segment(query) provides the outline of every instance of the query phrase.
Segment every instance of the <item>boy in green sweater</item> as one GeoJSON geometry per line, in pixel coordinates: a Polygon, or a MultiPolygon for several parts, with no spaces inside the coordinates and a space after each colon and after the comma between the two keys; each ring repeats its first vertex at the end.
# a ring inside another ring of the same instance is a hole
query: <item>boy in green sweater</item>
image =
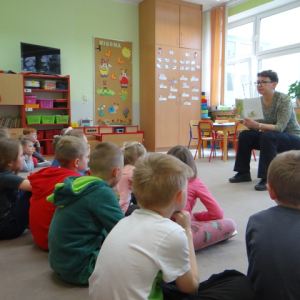
{"type": "Polygon", "coordinates": [[[124,215],[112,188],[115,187],[121,178],[123,166],[123,155],[118,146],[110,142],[105,142],[97,145],[91,153],[90,158],[90,176],[78,177],[67,177],[64,182],[56,185],[54,192],[47,200],[51,202],[57,207],[49,229],[49,259],[51,268],[64,280],[70,283],[77,284],[88,284],[88,279],[93,271],[99,251],[106,236],[124,215]]]}

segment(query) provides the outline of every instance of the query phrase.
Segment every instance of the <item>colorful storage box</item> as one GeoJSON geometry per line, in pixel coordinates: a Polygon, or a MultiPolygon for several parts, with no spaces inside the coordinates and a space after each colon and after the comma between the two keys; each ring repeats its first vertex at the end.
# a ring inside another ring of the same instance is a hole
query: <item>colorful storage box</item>
{"type": "Polygon", "coordinates": [[[56,121],[55,122],[59,124],[62,123],[68,123],[69,121],[69,115],[56,115],[55,118],[56,121]]]}
{"type": "Polygon", "coordinates": [[[37,98],[37,96],[25,96],[25,103],[28,104],[36,104],[37,98]]]}
{"type": "Polygon", "coordinates": [[[25,80],[24,84],[26,88],[34,88],[39,89],[40,87],[40,81],[32,80],[25,80]]]}
{"type": "Polygon", "coordinates": [[[68,106],[68,100],[66,99],[55,99],[54,102],[54,107],[57,108],[64,107],[62,108],[67,108],[68,106]]]}
{"type": "Polygon", "coordinates": [[[44,124],[54,124],[55,118],[55,116],[49,115],[45,115],[41,116],[41,123],[44,124]]]}
{"type": "Polygon", "coordinates": [[[26,116],[27,124],[40,124],[41,122],[41,116],[37,115],[33,116],[26,116]]]}
{"type": "Polygon", "coordinates": [[[42,89],[51,90],[55,90],[56,88],[56,81],[46,80],[48,81],[42,81],[41,83],[41,87],[42,89]]]}
{"type": "Polygon", "coordinates": [[[25,108],[39,108],[39,104],[25,104],[25,108]]]}
{"type": "Polygon", "coordinates": [[[42,108],[53,108],[53,101],[55,100],[51,99],[40,99],[38,101],[41,109],[42,108]]]}
{"type": "Polygon", "coordinates": [[[39,140],[44,139],[44,130],[37,130],[37,139],[39,140]]]}

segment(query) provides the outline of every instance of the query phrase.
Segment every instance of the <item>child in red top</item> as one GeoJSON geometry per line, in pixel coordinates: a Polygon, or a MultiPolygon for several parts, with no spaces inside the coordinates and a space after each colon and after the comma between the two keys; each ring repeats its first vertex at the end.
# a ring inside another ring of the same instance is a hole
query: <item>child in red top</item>
{"type": "Polygon", "coordinates": [[[47,197],[52,194],[56,184],[64,182],[64,178],[72,176],[81,176],[78,171],[86,170],[88,161],[89,151],[89,145],[79,138],[69,136],[65,136],[60,138],[56,146],[55,151],[56,158],[61,168],[53,167],[45,168],[29,176],[28,178],[32,187],[32,196],[30,200],[29,222],[31,231],[35,242],[39,247],[45,250],[48,250],[48,232],[50,224],[56,208],[52,203],[45,201],[47,197]]]}
{"type": "Polygon", "coordinates": [[[197,169],[191,153],[188,148],[181,146],[175,146],[166,153],[176,157],[189,166],[194,172],[194,176],[188,180],[188,197],[186,205],[184,209],[190,213],[191,217],[191,226],[193,234],[193,241],[195,250],[206,247],[208,246],[227,239],[231,237],[236,230],[236,226],[234,221],[230,219],[223,219],[223,211],[206,186],[197,176],[197,169]],[[206,208],[208,211],[204,211],[192,213],[194,207],[198,198],[206,208]]]}

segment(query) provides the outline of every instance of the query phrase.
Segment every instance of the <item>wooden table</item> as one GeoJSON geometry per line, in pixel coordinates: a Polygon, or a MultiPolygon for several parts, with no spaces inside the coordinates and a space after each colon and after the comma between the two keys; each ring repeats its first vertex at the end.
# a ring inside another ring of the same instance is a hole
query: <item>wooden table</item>
{"type": "MultiPolygon", "coordinates": [[[[233,131],[234,133],[235,127],[235,122],[229,122],[227,123],[220,124],[218,123],[213,123],[213,130],[216,131],[223,131],[223,162],[226,162],[227,160],[227,151],[228,153],[227,144],[227,135],[228,131],[233,131]]],[[[201,159],[201,144],[199,145],[198,154],[198,158],[201,159]]],[[[197,126],[199,125],[194,125],[197,126]]]]}

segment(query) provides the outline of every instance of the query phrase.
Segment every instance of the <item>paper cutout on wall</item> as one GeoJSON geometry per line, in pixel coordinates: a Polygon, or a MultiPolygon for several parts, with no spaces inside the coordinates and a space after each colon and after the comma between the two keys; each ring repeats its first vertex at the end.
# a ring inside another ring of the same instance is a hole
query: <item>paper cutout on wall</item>
{"type": "Polygon", "coordinates": [[[113,71],[111,74],[111,79],[113,80],[117,80],[116,76],[115,78],[115,73],[113,71]]]}
{"type": "Polygon", "coordinates": [[[105,104],[103,104],[99,107],[101,108],[98,108],[99,114],[99,116],[105,116],[104,112],[105,106],[105,104]]]}
{"type": "Polygon", "coordinates": [[[97,50],[98,50],[99,53],[102,49],[102,48],[99,44],[98,47],[94,48],[97,50]]]}
{"type": "Polygon", "coordinates": [[[191,105],[190,101],[189,100],[188,98],[184,103],[184,105],[191,105]]]}
{"type": "Polygon", "coordinates": [[[121,92],[119,94],[121,99],[124,101],[128,98],[128,91],[121,90],[121,92]]]}
{"type": "Polygon", "coordinates": [[[162,68],[160,64],[157,64],[157,68],[160,69],[162,68]]]}
{"type": "Polygon", "coordinates": [[[129,59],[131,56],[131,50],[129,48],[125,47],[123,47],[122,50],[122,54],[125,58],[129,59]]]}
{"type": "Polygon", "coordinates": [[[191,82],[196,82],[200,80],[196,77],[194,76],[193,76],[192,75],[191,82]]]}
{"type": "Polygon", "coordinates": [[[170,80],[170,83],[177,83],[177,80],[173,78],[170,80]]]}
{"type": "Polygon", "coordinates": [[[177,89],[172,86],[170,88],[171,93],[172,92],[178,92],[178,89],[177,89]]]}
{"type": "Polygon", "coordinates": [[[99,95],[103,96],[107,95],[108,96],[112,96],[116,93],[112,90],[111,90],[106,87],[101,88],[100,86],[100,88],[96,88],[96,93],[99,95]]]}
{"type": "Polygon", "coordinates": [[[195,65],[197,63],[195,61],[191,61],[191,65],[195,65]]]}
{"type": "Polygon", "coordinates": [[[167,80],[167,78],[164,74],[160,74],[159,77],[160,80],[167,80]]]}
{"type": "Polygon", "coordinates": [[[159,56],[160,55],[162,54],[162,47],[159,47],[157,51],[159,52],[157,52],[159,56]]]}
{"type": "Polygon", "coordinates": [[[114,103],[114,105],[109,107],[108,110],[109,113],[111,114],[115,114],[119,107],[119,104],[118,103],[114,103]]]}
{"type": "Polygon", "coordinates": [[[180,60],[180,64],[185,64],[185,60],[180,60]]]}
{"type": "Polygon", "coordinates": [[[112,55],[111,50],[108,50],[107,54],[106,52],[105,55],[106,57],[110,57],[112,55]]]}
{"type": "Polygon", "coordinates": [[[184,70],[186,68],[184,66],[180,66],[180,70],[184,70]]]}
{"type": "Polygon", "coordinates": [[[164,85],[162,82],[160,85],[161,90],[162,89],[167,89],[167,85],[164,85]]]}
{"type": "Polygon", "coordinates": [[[169,58],[165,58],[165,62],[168,63],[170,62],[170,59],[169,58]]]}
{"type": "Polygon", "coordinates": [[[173,59],[173,61],[172,59],[173,63],[177,64],[175,63],[177,63],[177,59],[173,59]]]}
{"type": "Polygon", "coordinates": [[[171,92],[168,97],[170,99],[176,99],[176,96],[174,94],[173,96],[171,92]]]}
{"type": "Polygon", "coordinates": [[[195,67],[193,67],[192,66],[191,71],[196,71],[195,67]]]}
{"type": "Polygon", "coordinates": [[[189,60],[186,60],[186,63],[187,65],[191,63],[190,62],[189,60]]]}
{"type": "Polygon", "coordinates": [[[106,60],[102,58],[101,61],[101,65],[99,65],[99,72],[102,78],[103,77],[108,77],[108,73],[111,66],[112,67],[108,62],[110,61],[108,60],[106,60]]]}
{"type": "Polygon", "coordinates": [[[124,111],[123,109],[123,114],[126,119],[128,115],[128,114],[130,111],[127,107],[124,111]]]}
{"type": "Polygon", "coordinates": [[[118,57],[117,60],[118,64],[121,65],[125,62],[119,58],[121,57],[118,57]]]}
{"type": "Polygon", "coordinates": [[[184,92],[182,93],[182,97],[189,97],[189,94],[188,94],[184,92]]]}
{"type": "Polygon", "coordinates": [[[123,88],[127,88],[128,86],[128,82],[130,79],[130,78],[127,73],[127,70],[121,69],[121,75],[119,77],[122,89],[123,88]]]}
{"type": "Polygon", "coordinates": [[[185,70],[188,71],[190,70],[190,67],[186,67],[185,70]]]}
{"type": "Polygon", "coordinates": [[[194,52],[194,58],[196,59],[198,57],[198,53],[196,52],[194,52]]]}
{"type": "Polygon", "coordinates": [[[193,87],[192,92],[199,92],[199,89],[195,87],[193,87]]]}
{"type": "Polygon", "coordinates": [[[187,83],[184,82],[182,88],[185,89],[189,89],[189,85],[188,87],[187,83]]]}
{"type": "Polygon", "coordinates": [[[174,51],[170,50],[169,53],[170,55],[174,55],[174,51]]]}
{"type": "Polygon", "coordinates": [[[190,53],[186,52],[185,55],[186,57],[190,57],[190,53]]]}
{"type": "Polygon", "coordinates": [[[174,70],[178,69],[177,68],[177,66],[173,65],[172,68],[174,70]]]}
{"type": "Polygon", "coordinates": [[[157,57],[157,61],[160,62],[162,62],[162,58],[161,57],[157,57]]]}
{"type": "Polygon", "coordinates": [[[195,96],[192,96],[192,100],[199,100],[199,97],[195,96]]]}
{"type": "Polygon", "coordinates": [[[169,69],[169,65],[165,65],[165,69],[169,69]]]}
{"type": "Polygon", "coordinates": [[[197,69],[201,69],[201,66],[199,65],[196,66],[197,69]]]}
{"type": "Polygon", "coordinates": [[[188,80],[183,74],[180,78],[181,81],[187,81],[188,80]]]}
{"type": "Polygon", "coordinates": [[[160,101],[167,101],[167,98],[162,96],[163,95],[160,95],[159,100],[160,101]]]}

